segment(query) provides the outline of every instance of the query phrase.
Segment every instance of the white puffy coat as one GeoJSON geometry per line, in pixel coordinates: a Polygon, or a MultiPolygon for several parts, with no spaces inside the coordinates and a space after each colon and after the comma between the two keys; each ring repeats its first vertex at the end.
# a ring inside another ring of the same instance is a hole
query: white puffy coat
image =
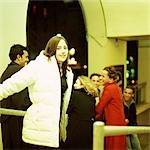
{"type": "MultiPolygon", "coordinates": [[[[55,56],[52,56],[50,60],[44,56],[42,51],[38,57],[18,72],[11,77],[11,78],[0,84],[0,100],[22,90],[27,86],[29,90],[30,101],[31,100],[33,104],[29,107],[25,115],[23,125],[23,135],[22,137],[25,142],[37,145],[40,145],[52,147],[59,147],[59,129],[60,113],[61,91],[61,85],[59,69],[56,61],[55,56]]],[[[67,76],[68,88],[65,94],[64,98],[69,102],[71,91],[73,80],[73,75],[71,70],[67,70],[67,76]]]]}

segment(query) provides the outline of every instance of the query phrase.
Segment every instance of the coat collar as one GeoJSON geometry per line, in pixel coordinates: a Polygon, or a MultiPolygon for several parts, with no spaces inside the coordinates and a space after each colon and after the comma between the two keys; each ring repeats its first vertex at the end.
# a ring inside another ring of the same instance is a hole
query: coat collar
{"type": "Polygon", "coordinates": [[[125,103],[123,104],[129,108],[132,104],[135,104],[135,100],[133,98],[129,104],[128,105],[125,101],[122,103],[125,103]]]}
{"type": "Polygon", "coordinates": [[[114,81],[110,83],[109,82],[105,83],[105,87],[106,87],[112,84],[118,84],[116,83],[118,82],[114,81]]]}

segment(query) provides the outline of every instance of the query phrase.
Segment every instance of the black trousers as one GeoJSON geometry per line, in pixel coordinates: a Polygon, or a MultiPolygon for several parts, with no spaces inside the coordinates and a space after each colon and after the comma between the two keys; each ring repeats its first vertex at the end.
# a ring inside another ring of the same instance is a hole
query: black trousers
{"type": "Polygon", "coordinates": [[[35,145],[26,143],[27,145],[27,149],[25,150],[65,150],[66,149],[64,143],[63,144],[61,141],[60,146],[59,148],[50,147],[44,146],[35,145]]]}
{"type": "MultiPolygon", "coordinates": [[[[23,121],[23,117],[17,116],[12,116],[8,117],[5,121],[4,119],[1,123],[2,134],[3,150],[22,150],[26,149],[26,145],[22,140],[22,131],[23,121]]],[[[4,117],[6,116],[1,116],[4,117]]]]}

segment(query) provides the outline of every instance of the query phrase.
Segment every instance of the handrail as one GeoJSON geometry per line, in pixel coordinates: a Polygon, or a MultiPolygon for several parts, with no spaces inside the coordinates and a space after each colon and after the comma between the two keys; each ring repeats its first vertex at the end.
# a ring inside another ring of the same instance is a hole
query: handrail
{"type": "MultiPolygon", "coordinates": [[[[133,126],[128,127],[126,126],[105,126],[103,122],[99,121],[96,121],[93,126],[94,127],[93,132],[93,150],[103,150],[104,148],[104,137],[106,136],[110,136],[119,135],[123,134],[123,135],[135,133],[150,133],[150,127],[144,126],[133,127],[133,126]]],[[[23,116],[25,115],[26,111],[10,109],[2,108],[0,108],[0,114],[8,115],[23,116]]],[[[0,134],[0,149],[3,150],[1,134],[1,131],[0,134]]]]}
{"type": "Polygon", "coordinates": [[[103,150],[104,148],[104,137],[106,136],[123,135],[131,134],[136,133],[150,133],[150,125],[149,127],[145,126],[129,126],[131,127],[127,126],[105,126],[103,122],[99,121],[96,121],[93,126],[94,126],[93,133],[93,150],[103,150]]]}
{"type": "Polygon", "coordinates": [[[104,129],[105,136],[109,136],[122,135],[127,135],[129,134],[140,133],[138,134],[143,133],[150,133],[150,127],[144,126],[105,126],[104,129]]]}
{"type": "Polygon", "coordinates": [[[9,115],[22,116],[24,116],[26,112],[27,111],[18,110],[12,109],[0,108],[0,114],[9,115]]]}
{"type": "MultiPolygon", "coordinates": [[[[19,110],[9,109],[4,108],[0,108],[0,114],[7,115],[21,116],[24,116],[26,112],[26,111],[19,110]]],[[[1,123],[0,125],[0,150],[3,150],[2,135],[1,132],[1,123]]]]}

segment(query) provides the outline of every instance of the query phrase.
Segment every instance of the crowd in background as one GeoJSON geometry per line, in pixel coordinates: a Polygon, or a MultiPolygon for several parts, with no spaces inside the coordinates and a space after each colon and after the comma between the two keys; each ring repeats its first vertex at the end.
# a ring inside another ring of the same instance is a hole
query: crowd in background
{"type": "MultiPolygon", "coordinates": [[[[27,110],[25,117],[7,116],[1,116],[2,132],[3,148],[4,150],[13,149],[43,149],[47,150],[54,149],[92,149],[93,141],[93,123],[99,120],[104,121],[105,125],[130,126],[137,125],[136,114],[136,107],[134,97],[134,91],[133,87],[127,86],[124,90],[120,88],[118,80],[118,73],[111,67],[106,67],[98,73],[94,73],[89,76],[79,75],[74,83],[74,76],[71,68],[68,63],[69,57],[69,50],[67,40],[62,35],[58,34],[48,41],[46,46],[35,60],[33,60],[28,63],[28,53],[27,48],[19,44],[16,44],[11,47],[9,55],[11,62],[1,76],[0,93],[1,107],[17,109],[23,110],[27,110]]],[[[128,135],[111,136],[105,137],[104,148],[106,150],[112,150],[121,149],[119,150],[133,149],[140,150],[141,148],[136,134],[128,135]]]]}

